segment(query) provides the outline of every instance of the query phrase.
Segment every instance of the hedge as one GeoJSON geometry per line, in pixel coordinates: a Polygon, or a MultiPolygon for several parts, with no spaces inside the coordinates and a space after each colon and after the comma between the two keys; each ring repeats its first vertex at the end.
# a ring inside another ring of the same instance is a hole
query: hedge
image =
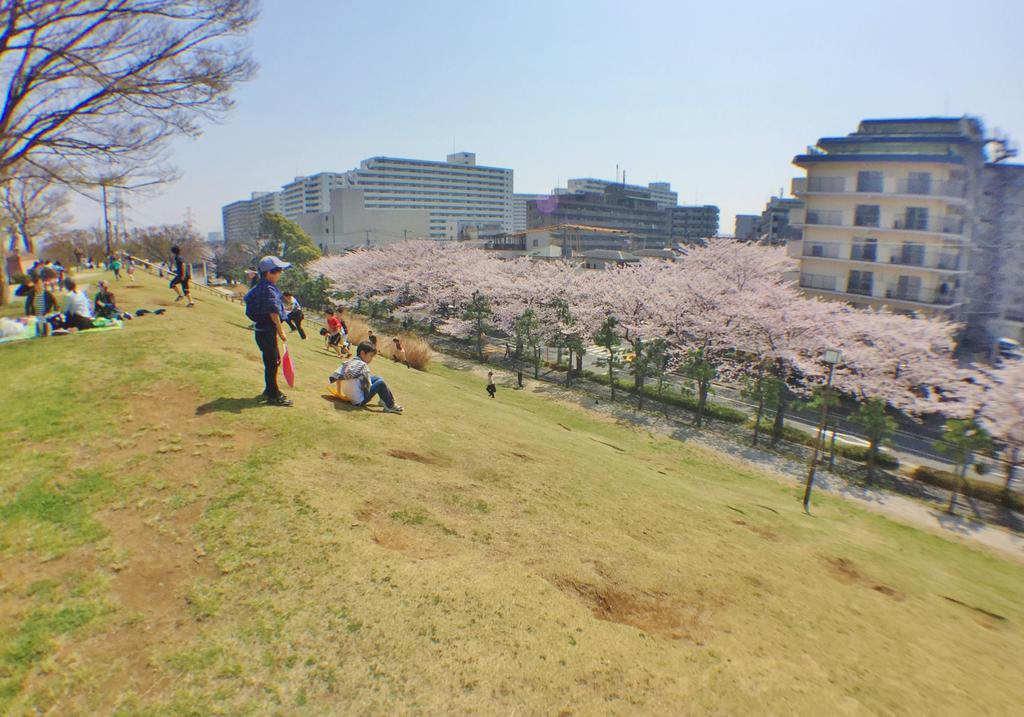
{"type": "MultiPolygon", "coordinates": [[[[673,391],[667,386],[660,397],[655,386],[646,383],[643,388],[644,396],[652,400],[660,401],[666,404],[686,409],[695,412],[698,404],[697,398],[673,391]]],[[[748,421],[747,413],[715,403],[709,400],[705,406],[705,416],[726,422],[737,424],[741,424],[748,421]]],[[[584,376],[588,379],[606,386],[610,384],[607,374],[585,371],[584,376]]],[[[633,392],[635,387],[632,381],[626,379],[616,378],[616,387],[628,392],[633,392]]]]}
{"type": "MultiPolygon", "coordinates": [[[[1017,493],[1006,491],[998,484],[981,481],[968,477],[964,480],[967,485],[967,493],[971,496],[987,502],[1003,506],[1024,513],[1024,497],[1017,493]]],[[[924,466],[919,466],[911,473],[911,478],[917,481],[952,491],[957,482],[955,474],[951,472],[924,466]]],[[[964,484],[959,484],[962,491],[964,484]]]]}
{"type": "MultiPolygon", "coordinates": [[[[835,447],[836,455],[867,464],[869,456],[869,447],[848,445],[837,440],[835,447]]],[[[788,442],[813,447],[816,437],[816,433],[809,433],[791,426],[783,426],[782,438],[788,442]]],[[[880,451],[876,457],[876,466],[884,468],[897,469],[900,464],[898,458],[885,452],[880,451]]],[[[771,435],[773,426],[772,422],[762,418],[761,429],[764,434],[771,435]]],[[[826,452],[831,446],[831,438],[826,431],[825,438],[826,452]]],[[[749,428],[753,429],[753,418],[749,422],[749,428]]]]}

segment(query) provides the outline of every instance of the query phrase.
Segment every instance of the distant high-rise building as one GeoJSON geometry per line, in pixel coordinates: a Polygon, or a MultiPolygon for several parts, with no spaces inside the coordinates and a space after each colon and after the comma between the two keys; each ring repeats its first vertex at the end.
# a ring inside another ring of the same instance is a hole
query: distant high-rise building
{"type": "Polygon", "coordinates": [[[225,243],[238,242],[250,242],[255,241],[258,235],[262,215],[266,213],[281,213],[281,192],[253,192],[250,199],[237,201],[224,206],[222,211],[223,238],[225,243]]]}
{"type": "Polygon", "coordinates": [[[790,218],[790,213],[804,208],[804,202],[798,199],[778,196],[772,196],[766,206],[760,217],[757,230],[758,235],[757,239],[767,244],[778,245],[784,245],[787,241],[800,239],[802,235],[800,229],[791,225],[790,218]]]}
{"type": "Polygon", "coordinates": [[[734,236],[737,240],[748,241],[752,241],[757,239],[761,219],[761,215],[736,215],[735,220],[734,236]]]}
{"type": "Polygon", "coordinates": [[[364,190],[366,209],[426,209],[430,214],[430,238],[457,240],[469,226],[477,227],[499,224],[506,233],[513,229],[513,171],[509,169],[476,165],[476,154],[467,152],[449,154],[445,162],[385,157],[375,157],[361,161],[360,168],[344,173],[344,187],[364,190]]]}
{"type": "Polygon", "coordinates": [[[670,242],[681,242],[689,243],[716,236],[719,230],[719,207],[712,205],[700,206],[675,206],[666,208],[668,218],[667,227],[670,242]]]}
{"type": "Polygon", "coordinates": [[[633,248],[661,248],[669,245],[669,210],[659,206],[646,188],[631,189],[628,185],[610,183],[602,186],[602,191],[574,192],[527,201],[528,213],[527,222],[530,229],[555,225],[578,225],[622,230],[633,235],[642,246],[633,248]]]}
{"type": "Polygon", "coordinates": [[[207,233],[207,242],[211,244],[216,244],[223,243],[224,239],[223,232],[219,231],[215,231],[207,233]]]}
{"type": "Polygon", "coordinates": [[[527,230],[527,202],[542,199],[548,196],[543,194],[531,194],[515,193],[513,196],[513,232],[521,232],[527,230]]]}
{"type": "Polygon", "coordinates": [[[671,190],[670,182],[653,182],[645,186],[627,184],[604,179],[586,178],[568,179],[566,190],[570,193],[602,193],[606,187],[615,185],[635,193],[645,193],[661,207],[675,206],[678,202],[678,194],[671,190]]]}
{"type": "Polygon", "coordinates": [[[296,219],[300,214],[326,212],[330,207],[330,194],[331,190],[345,186],[344,175],[332,172],[322,172],[311,176],[297,177],[291,182],[283,186],[280,192],[280,213],[289,219],[296,219]]]}

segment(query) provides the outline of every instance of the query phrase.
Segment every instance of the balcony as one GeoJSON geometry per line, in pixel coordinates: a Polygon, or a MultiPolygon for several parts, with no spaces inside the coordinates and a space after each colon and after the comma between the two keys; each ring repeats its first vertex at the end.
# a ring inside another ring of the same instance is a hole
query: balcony
{"type": "Polygon", "coordinates": [[[795,196],[811,193],[833,194],[837,193],[856,194],[922,196],[963,200],[966,196],[966,183],[959,180],[927,180],[919,178],[886,178],[881,185],[874,183],[866,182],[860,186],[851,186],[848,190],[845,177],[799,177],[791,179],[791,193],[795,196]]]}
{"type": "Polygon", "coordinates": [[[889,263],[895,265],[914,267],[944,271],[961,271],[959,256],[951,254],[937,254],[910,250],[901,252],[897,251],[890,256],[889,263]]]}
{"type": "Polygon", "coordinates": [[[810,242],[805,242],[803,246],[802,256],[807,257],[811,257],[835,259],[839,259],[839,244],[835,243],[826,244],[810,242]]]}
{"type": "Polygon", "coordinates": [[[877,245],[871,244],[858,244],[854,243],[851,247],[850,259],[853,261],[872,262],[877,262],[877,245]]]}
{"type": "Polygon", "coordinates": [[[939,233],[956,235],[961,236],[964,231],[964,220],[958,217],[948,216],[944,217],[935,217],[926,219],[902,217],[895,218],[892,225],[893,229],[905,231],[914,231],[930,233],[939,233]]]}
{"type": "Polygon", "coordinates": [[[953,291],[929,290],[917,287],[901,287],[897,285],[889,285],[885,291],[885,298],[890,300],[910,302],[932,306],[951,306],[958,302],[953,291]]]}
{"type": "Polygon", "coordinates": [[[809,225],[820,225],[841,226],[843,223],[841,210],[814,210],[808,209],[806,212],[805,223],[809,225]]]}
{"type": "Polygon", "coordinates": [[[807,273],[801,273],[799,286],[803,288],[814,289],[828,291],[836,291],[836,276],[811,274],[807,273]]]}

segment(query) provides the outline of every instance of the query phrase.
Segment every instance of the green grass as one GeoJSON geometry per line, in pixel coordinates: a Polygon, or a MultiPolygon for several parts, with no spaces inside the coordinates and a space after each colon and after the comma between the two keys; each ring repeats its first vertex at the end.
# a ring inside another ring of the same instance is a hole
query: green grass
{"type": "MultiPolygon", "coordinates": [[[[14,439],[0,458],[0,560],[0,713],[159,715],[198,714],[1010,714],[1024,697],[1016,656],[1024,651],[1024,568],[1002,557],[885,519],[823,492],[815,496],[812,518],[800,513],[798,484],[779,482],[730,457],[644,432],[529,391],[503,390],[491,401],[481,374],[434,365],[428,374],[374,362],[407,410],[401,417],[350,408],[323,397],[337,359],[319,352],[319,340],[290,341],[299,381],[291,410],[256,406],[262,372],[239,305],[200,297],[199,306],[136,320],[122,331],[0,346],[9,410],[0,412],[0,432],[14,439]]],[[[146,277],[144,289],[119,290],[129,308],[172,299],[164,284],[146,277]]]]}

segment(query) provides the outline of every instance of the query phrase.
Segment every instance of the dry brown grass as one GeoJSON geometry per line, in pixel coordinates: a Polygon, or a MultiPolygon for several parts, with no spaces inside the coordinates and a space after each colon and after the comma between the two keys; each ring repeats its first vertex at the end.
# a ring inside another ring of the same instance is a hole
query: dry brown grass
{"type": "Polygon", "coordinates": [[[354,346],[368,338],[370,331],[370,326],[363,319],[347,314],[343,317],[348,330],[347,337],[349,342],[354,346]]]}
{"type": "Polygon", "coordinates": [[[410,367],[422,371],[427,370],[434,356],[433,350],[427,342],[414,336],[399,336],[404,350],[404,357],[397,357],[392,338],[382,340],[381,354],[399,363],[404,363],[410,367]]]}

